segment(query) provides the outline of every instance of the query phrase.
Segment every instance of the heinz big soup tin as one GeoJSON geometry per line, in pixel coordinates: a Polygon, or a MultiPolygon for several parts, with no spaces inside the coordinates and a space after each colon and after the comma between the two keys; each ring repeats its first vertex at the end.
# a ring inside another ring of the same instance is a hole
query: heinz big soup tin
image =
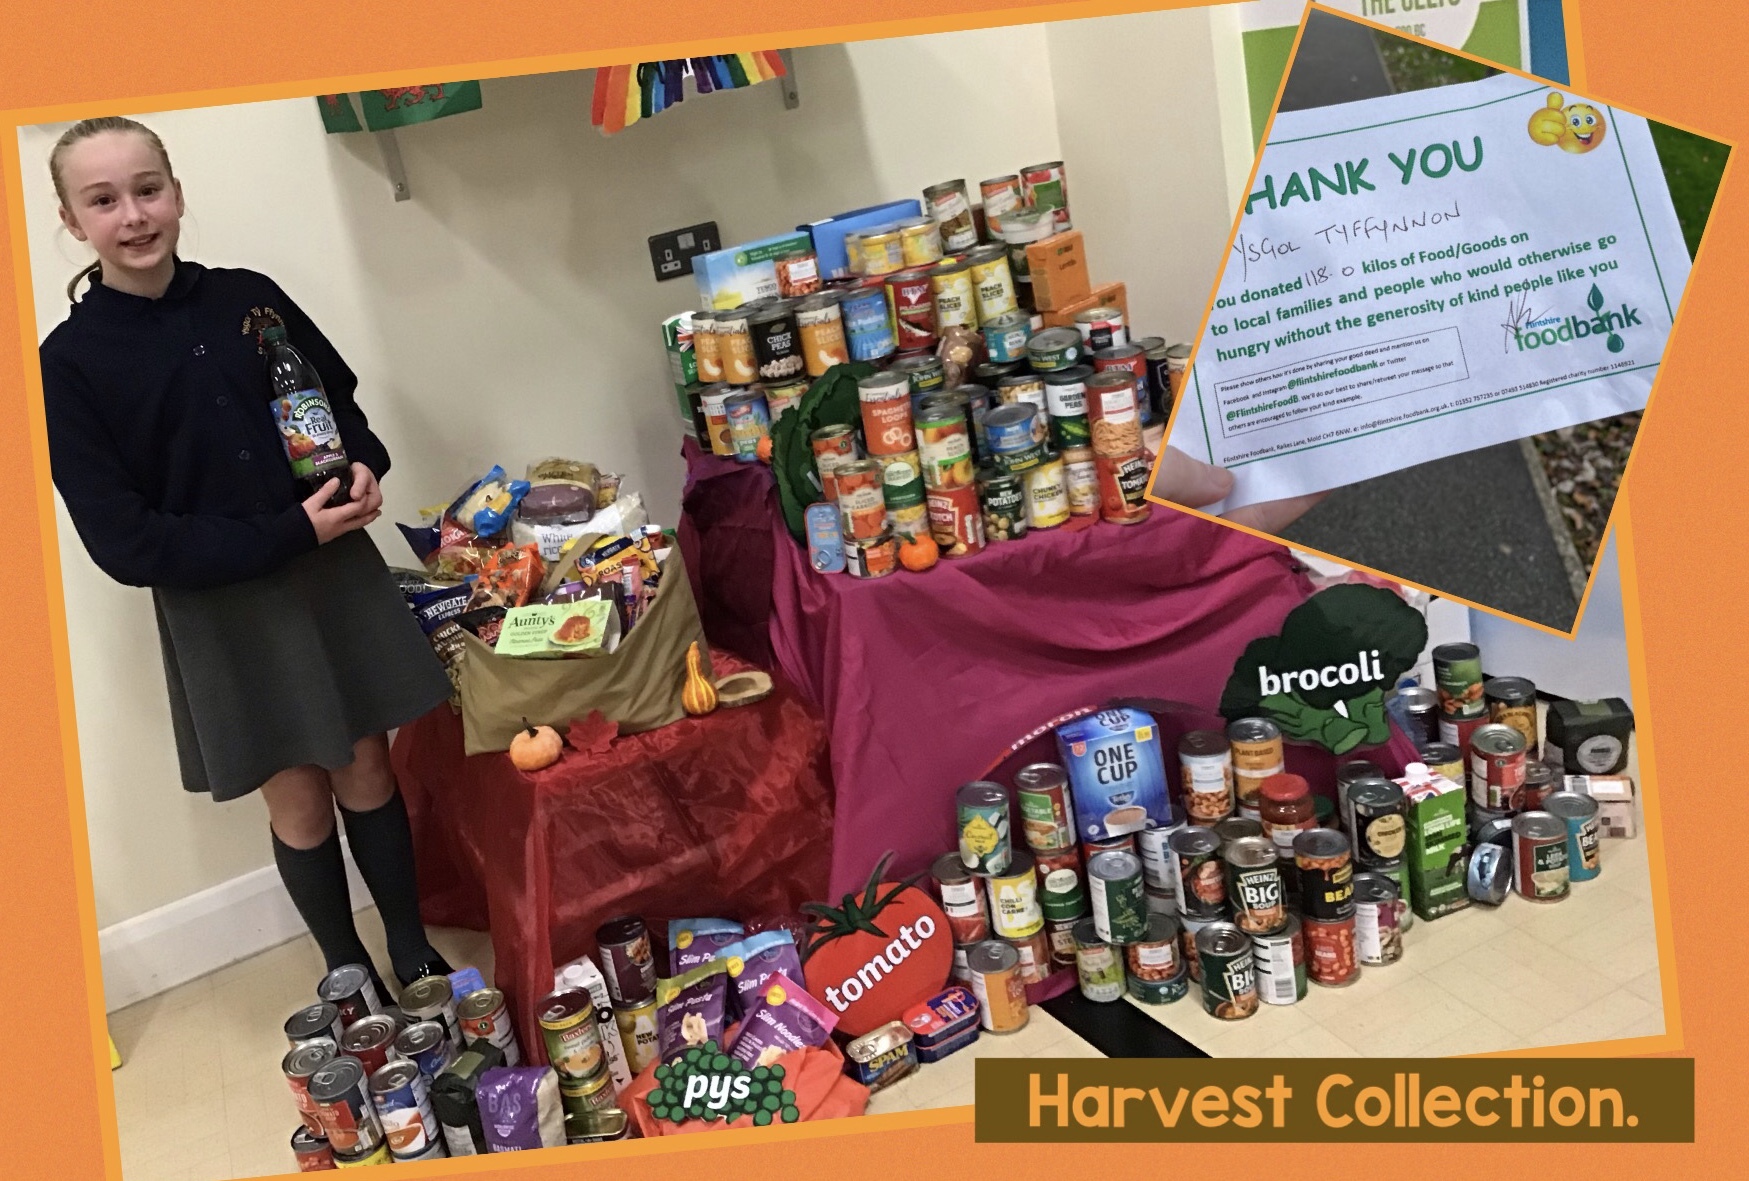
{"type": "Polygon", "coordinates": [[[1168,823],[1169,809],[1158,725],[1148,713],[1129,709],[1109,709],[1059,726],[1056,735],[1062,762],[1069,775],[1079,836],[1084,841],[1104,840],[1143,829],[1151,819],[1160,824],[1168,823]]]}

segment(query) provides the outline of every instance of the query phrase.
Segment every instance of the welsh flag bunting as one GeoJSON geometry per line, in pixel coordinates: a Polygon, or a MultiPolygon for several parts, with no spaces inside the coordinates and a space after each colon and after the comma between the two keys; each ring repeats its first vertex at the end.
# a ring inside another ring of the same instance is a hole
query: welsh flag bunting
{"type": "Polygon", "coordinates": [[[383,131],[479,109],[483,106],[479,81],[463,81],[408,86],[361,92],[355,97],[363,110],[362,126],[351,95],[342,94],[320,96],[317,101],[327,133],[353,132],[362,130],[383,131]]]}

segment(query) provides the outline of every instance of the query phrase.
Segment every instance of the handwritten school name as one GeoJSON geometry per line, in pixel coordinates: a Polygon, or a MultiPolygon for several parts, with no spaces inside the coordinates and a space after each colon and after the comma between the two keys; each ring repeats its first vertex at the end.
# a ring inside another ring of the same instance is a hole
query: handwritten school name
{"type": "MultiPolygon", "coordinates": [[[[1327,196],[1350,197],[1377,190],[1377,186],[1366,175],[1374,160],[1366,159],[1334,161],[1328,174],[1316,166],[1290,172],[1284,180],[1271,173],[1263,175],[1262,186],[1247,197],[1246,214],[1251,215],[1262,201],[1270,211],[1285,208],[1297,200],[1309,203],[1320,202],[1327,196]]],[[[1402,152],[1386,152],[1386,158],[1394,168],[1400,185],[1409,185],[1417,179],[1438,180],[1458,172],[1473,173],[1482,166],[1484,155],[1483,140],[1475,135],[1468,147],[1455,139],[1448,143],[1435,143],[1402,152]]],[[[1386,176],[1382,165],[1373,175],[1386,176]]]]}

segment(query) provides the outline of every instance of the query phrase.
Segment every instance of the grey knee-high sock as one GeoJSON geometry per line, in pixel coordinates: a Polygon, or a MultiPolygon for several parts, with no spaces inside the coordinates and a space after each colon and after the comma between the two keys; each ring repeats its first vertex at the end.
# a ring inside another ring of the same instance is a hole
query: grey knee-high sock
{"type": "Polygon", "coordinates": [[[338,831],[331,831],[326,840],[311,849],[297,849],[288,845],[273,832],[272,841],[276,864],[287,891],[322,952],[329,970],[351,962],[371,966],[369,956],[356,931],[338,831]]]}
{"type": "Polygon", "coordinates": [[[421,966],[439,957],[427,939],[420,914],[413,845],[406,807],[398,791],[384,804],[368,812],[355,812],[340,807],[353,857],[376,903],[385,928],[393,970],[404,983],[410,981],[421,966]]]}

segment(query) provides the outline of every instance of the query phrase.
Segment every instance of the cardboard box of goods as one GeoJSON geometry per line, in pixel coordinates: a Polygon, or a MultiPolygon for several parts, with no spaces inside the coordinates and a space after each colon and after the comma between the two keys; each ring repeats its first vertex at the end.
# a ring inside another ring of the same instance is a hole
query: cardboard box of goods
{"type": "Polygon", "coordinates": [[[1630,839],[1637,835],[1637,819],[1634,801],[1636,790],[1634,780],[1627,776],[1566,775],[1563,779],[1563,788],[1591,796],[1598,803],[1598,820],[1603,837],[1630,839]]]}
{"type": "Polygon", "coordinates": [[[1079,230],[1068,230],[1027,246],[1027,257],[1035,305],[1042,312],[1071,304],[1092,294],[1092,288],[1086,261],[1083,235],[1079,230]]]}
{"type": "Polygon", "coordinates": [[[1074,326],[1074,318],[1077,313],[1099,307],[1115,306],[1122,312],[1126,328],[1131,323],[1127,304],[1127,292],[1124,283],[1116,282],[1096,286],[1088,296],[1074,301],[1056,310],[1044,312],[1045,327],[1074,326]]]}
{"type": "Polygon", "coordinates": [[[727,310],[760,298],[774,297],[780,294],[773,260],[812,249],[810,236],[802,232],[789,232],[698,256],[692,262],[702,303],[718,310],[727,310]]]}
{"type": "Polygon", "coordinates": [[[810,235],[822,280],[843,278],[851,275],[844,240],[849,233],[868,229],[875,226],[922,216],[922,206],[918,200],[911,199],[887,203],[848,212],[797,227],[801,231],[810,235]]]}
{"type": "Polygon", "coordinates": [[[1568,774],[1619,775],[1627,765],[1629,744],[1634,728],[1633,712],[1625,700],[1617,698],[1595,701],[1558,700],[1550,703],[1545,720],[1544,760],[1568,774]]]}
{"type": "Polygon", "coordinates": [[[1411,906],[1417,915],[1429,921],[1471,905],[1466,886],[1467,796],[1464,786],[1437,774],[1429,779],[1407,778],[1397,781],[1406,794],[1408,837],[1405,854],[1411,906]]]}

